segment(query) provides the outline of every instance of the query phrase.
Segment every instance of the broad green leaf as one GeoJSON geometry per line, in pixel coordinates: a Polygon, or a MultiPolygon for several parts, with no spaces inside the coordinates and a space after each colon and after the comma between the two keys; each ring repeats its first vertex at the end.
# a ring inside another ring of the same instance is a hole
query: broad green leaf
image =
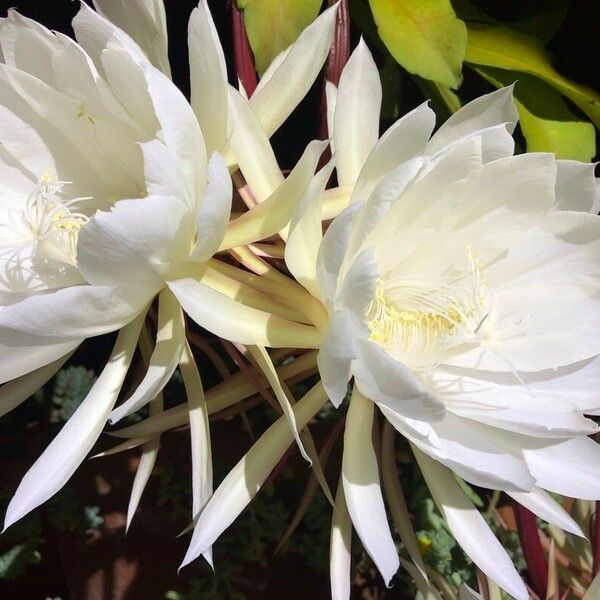
{"type": "Polygon", "coordinates": [[[456,17],[449,0],[369,0],[379,35],[394,58],[409,72],[456,89],[462,81],[461,70],[466,48],[467,34],[465,23],[456,17]]]}
{"type": "Polygon", "coordinates": [[[489,66],[512,71],[518,71],[536,76],[547,83],[574,102],[582,111],[586,113],[595,124],[600,127],[600,95],[585,86],[573,82],[559,74],[553,67],[540,41],[529,35],[501,26],[497,27],[481,24],[469,23],[468,30],[468,42],[465,61],[477,65],[489,66]]]}
{"type": "Polygon", "coordinates": [[[302,31],[317,17],[321,4],[321,0],[237,0],[238,7],[243,10],[245,27],[254,56],[256,69],[261,76],[274,58],[293,43],[302,31]]]}
{"type": "Polygon", "coordinates": [[[594,126],[589,122],[581,120],[571,113],[559,93],[547,84],[527,74],[486,67],[476,67],[476,71],[489,82],[498,87],[509,85],[516,81],[515,98],[520,118],[520,125],[527,144],[527,150],[531,152],[554,152],[558,158],[590,162],[595,155],[596,151],[594,126]]]}
{"type": "Polygon", "coordinates": [[[600,574],[597,574],[587,591],[583,599],[584,600],[593,600],[600,597],[600,574]]]}

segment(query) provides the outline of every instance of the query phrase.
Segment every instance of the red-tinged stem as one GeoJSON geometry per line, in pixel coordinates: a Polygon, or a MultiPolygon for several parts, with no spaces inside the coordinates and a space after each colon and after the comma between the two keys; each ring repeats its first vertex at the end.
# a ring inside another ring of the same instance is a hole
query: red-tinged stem
{"type": "Polygon", "coordinates": [[[517,502],[513,502],[513,506],[515,513],[519,537],[525,560],[528,568],[528,572],[531,586],[537,595],[542,598],[546,595],[548,579],[548,568],[541,543],[537,526],[535,515],[517,502]]]}
{"type": "MultiPolygon", "coordinates": [[[[334,38],[328,57],[325,68],[325,80],[323,85],[323,89],[321,103],[321,118],[319,134],[319,139],[328,139],[327,118],[327,109],[325,89],[325,81],[329,81],[337,86],[339,82],[342,71],[348,60],[350,55],[350,20],[348,8],[348,0],[342,0],[338,8],[336,26],[334,38]]],[[[333,6],[337,0],[328,0],[328,5],[333,6]]]]}
{"type": "Polygon", "coordinates": [[[258,84],[253,56],[245,29],[242,11],[238,8],[236,0],[230,0],[232,24],[233,43],[235,67],[237,76],[242,83],[249,98],[254,92],[258,84]]]}
{"type": "Polygon", "coordinates": [[[592,536],[593,560],[593,576],[600,572],[600,519],[599,521],[600,513],[600,501],[596,501],[596,509],[592,529],[592,536]]]}

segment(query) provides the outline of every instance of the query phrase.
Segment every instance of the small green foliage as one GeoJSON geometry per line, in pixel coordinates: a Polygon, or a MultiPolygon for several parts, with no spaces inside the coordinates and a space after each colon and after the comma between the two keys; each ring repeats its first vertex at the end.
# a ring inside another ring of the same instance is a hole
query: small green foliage
{"type": "Polygon", "coordinates": [[[52,393],[51,400],[52,406],[50,416],[51,422],[66,422],[73,414],[87,395],[97,378],[93,371],[89,370],[82,366],[70,366],[58,372],[55,378],[52,393]]]}

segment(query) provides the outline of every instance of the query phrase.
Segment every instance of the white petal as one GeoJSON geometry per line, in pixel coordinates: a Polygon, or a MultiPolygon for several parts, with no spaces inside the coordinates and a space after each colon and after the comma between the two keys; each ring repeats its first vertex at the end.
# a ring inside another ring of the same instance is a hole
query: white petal
{"type": "MultiPolygon", "coordinates": [[[[265,432],[242,459],[228,474],[207,503],[196,524],[190,544],[181,566],[185,566],[205,552],[239,515],[261,488],[265,480],[293,441],[293,436],[286,417],[282,416],[265,432]]],[[[306,424],[322,406],[326,400],[322,387],[318,384],[293,407],[298,428],[303,428],[306,424]]]]}
{"type": "Polygon", "coordinates": [[[236,301],[206,285],[192,278],[180,278],[167,282],[186,313],[198,324],[220,337],[247,345],[251,344],[272,347],[288,347],[291,335],[306,339],[306,347],[314,347],[318,342],[314,328],[292,322],[251,307],[236,301]]]}
{"type": "MultiPolygon", "coordinates": [[[[180,368],[186,391],[188,402],[188,412],[190,427],[192,474],[192,520],[196,519],[212,495],[213,491],[213,473],[210,431],[207,405],[201,378],[193,354],[189,345],[186,341],[180,364],[180,368]]],[[[212,547],[205,549],[203,555],[212,567],[212,547]]]]}
{"type": "Polygon", "coordinates": [[[207,162],[206,148],[199,123],[187,100],[175,85],[162,73],[150,65],[143,63],[142,67],[150,96],[162,131],[157,135],[175,155],[185,174],[189,192],[192,198],[197,190],[203,189],[205,182],[205,170],[207,162]]]}
{"type": "Polygon", "coordinates": [[[524,449],[525,459],[532,474],[536,479],[537,486],[556,493],[576,498],[595,500],[600,499],[600,481],[598,477],[597,469],[600,459],[600,446],[590,438],[584,437],[577,437],[547,445],[530,446],[524,449]]]}
{"type": "Polygon", "coordinates": [[[202,0],[191,13],[188,29],[188,37],[190,68],[191,98],[191,104],[200,124],[206,145],[208,156],[214,151],[222,150],[228,137],[228,86],[226,65],[222,47],[206,0],[202,0]]]}
{"type": "Polygon", "coordinates": [[[317,275],[320,292],[320,297],[325,299],[329,304],[333,304],[337,290],[339,273],[344,259],[355,216],[359,205],[355,204],[348,207],[333,220],[323,237],[317,260],[317,275]]]}
{"type": "Polygon", "coordinates": [[[557,160],[556,195],[556,207],[561,210],[577,210],[597,214],[600,208],[600,182],[595,176],[595,169],[596,165],[569,160],[557,160]]]}
{"type": "Polygon", "coordinates": [[[277,69],[270,71],[267,81],[255,91],[250,101],[252,107],[269,138],[287,118],[309,90],[319,73],[328,55],[335,29],[337,4],[325,11],[303,31],[287,53],[277,69]]]}
{"type": "MultiPolygon", "coordinates": [[[[52,343],[40,336],[30,336],[26,344],[14,346],[6,345],[8,339],[13,335],[13,331],[0,329],[2,337],[2,343],[0,343],[0,383],[4,383],[20,377],[27,377],[31,373],[46,366],[71,352],[81,343],[82,339],[52,343]]],[[[27,384],[25,379],[19,383],[15,383],[15,393],[17,398],[21,389],[27,389],[27,384]]],[[[22,343],[22,333],[16,343],[22,343]]]]}
{"type": "Polygon", "coordinates": [[[443,404],[428,392],[408,367],[392,358],[376,343],[359,338],[357,346],[358,350],[358,356],[351,367],[355,377],[355,384],[363,394],[381,406],[388,407],[397,413],[410,418],[414,418],[428,421],[441,419],[444,415],[445,411],[443,404]]]}
{"type": "Polygon", "coordinates": [[[230,144],[240,169],[256,200],[260,203],[270,196],[281,184],[284,180],[267,135],[262,126],[257,116],[248,103],[235,89],[229,86],[229,103],[232,125],[230,144]]]}
{"type": "Polygon", "coordinates": [[[114,424],[127,415],[137,411],[157,396],[165,387],[177,367],[184,346],[185,334],[185,326],[181,309],[176,299],[168,288],[161,290],[159,295],[158,326],[155,347],[149,362],[146,374],[131,396],[123,403],[113,410],[110,416],[110,423],[114,424]]]}
{"type": "Polygon", "coordinates": [[[342,478],[346,503],[354,526],[367,552],[373,560],[388,587],[399,566],[399,559],[388,523],[380,485],[378,463],[372,440],[374,404],[355,389],[352,395],[347,415],[344,437],[344,447],[342,463],[342,478]]]}
{"type": "Polygon", "coordinates": [[[28,73],[52,86],[54,82],[52,63],[52,56],[59,45],[57,39],[49,30],[33,20],[23,16],[13,9],[9,9],[7,17],[0,20],[0,41],[5,59],[3,63],[28,73]]]}
{"type": "Polygon", "coordinates": [[[495,537],[479,512],[468,499],[447,468],[440,465],[413,446],[413,450],[430,491],[452,534],[465,552],[485,574],[518,600],[528,600],[529,595],[525,586],[508,555],[495,537]]]}
{"type": "Polygon", "coordinates": [[[310,463],[312,462],[306,451],[300,438],[298,426],[295,417],[291,402],[283,388],[269,354],[263,346],[256,346],[248,345],[247,349],[269,383],[276,397],[287,420],[303,458],[310,463]]]}
{"type": "Polygon", "coordinates": [[[357,355],[357,351],[354,332],[355,328],[351,313],[346,310],[334,312],[319,351],[317,362],[322,383],[332,403],[337,407],[341,404],[347,393],[348,383],[351,377],[351,367],[352,361],[357,355]]]}
{"type": "Polygon", "coordinates": [[[426,102],[397,120],[382,136],[374,147],[363,168],[357,181],[350,202],[359,202],[366,199],[385,175],[406,161],[424,154],[427,143],[435,124],[435,114],[426,102]]]}
{"type": "Polygon", "coordinates": [[[482,136],[484,163],[500,158],[513,155],[514,143],[511,135],[518,120],[518,113],[512,97],[514,89],[510,86],[482,96],[467,104],[448,119],[433,136],[427,148],[428,153],[432,154],[441,150],[447,146],[455,144],[467,137],[477,135],[482,136]]]}
{"type": "Polygon", "coordinates": [[[230,223],[220,248],[223,250],[261,240],[283,230],[288,225],[301,201],[307,192],[312,182],[319,158],[327,145],[327,142],[317,141],[312,141],[305,150],[302,156],[290,174],[273,192],[268,198],[230,223]]]}
{"type": "Polygon", "coordinates": [[[233,192],[232,181],[227,166],[220,154],[214,152],[208,164],[207,174],[208,180],[205,192],[199,203],[196,215],[196,224],[197,242],[191,257],[195,260],[202,261],[208,260],[217,251],[223,240],[229,222],[233,192]]]}
{"type": "Polygon", "coordinates": [[[162,284],[162,273],[164,265],[185,260],[189,255],[193,238],[194,223],[188,205],[178,198],[163,196],[150,196],[142,199],[122,200],[116,203],[110,212],[97,213],[82,229],[79,236],[77,251],[78,266],[88,281],[95,284],[135,284],[158,287],[162,284]]]}
{"type": "Polygon", "coordinates": [[[165,8],[162,0],[129,0],[125,2],[116,2],[109,0],[93,0],[96,10],[129,35],[141,48],[154,66],[170,78],[171,74],[168,57],[168,43],[165,8]]]}
{"type": "Polygon", "coordinates": [[[48,499],[61,489],[84,459],[96,441],[117,398],[134,353],[144,316],[140,315],[137,319],[125,327],[119,334],[109,361],[85,399],[53,440],[23,478],[9,505],[5,519],[5,529],[48,499]]]}
{"type": "Polygon", "coordinates": [[[382,411],[395,428],[423,451],[451,469],[464,479],[475,485],[492,489],[527,491],[531,490],[536,481],[529,470],[521,450],[518,445],[511,444],[511,434],[479,425],[469,420],[458,417],[447,411],[443,420],[430,425],[423,421],[414,421],[401,416],[386,407],[382,407],[382,411]]]}
{"type": "Polygon", "coordinates": [[[351,592],[351,551],[352,523],[345,500],[343,483],[340,478],[336,494],[331,526],[330,545],[330,580],[332,600],[349,600],[351,592]]]}
{"type": "Polygon", "coordinates": [[[379,120],[382,96],[382,91],[379,73],[369,50],[362,38],[342,71],[338,89],[334,121],[333,137],[336,150],[336,164],[338,183],[343,185],[355,182],[367,159],[379,137],[379,120]]]}
{"type": "Polygon", "coordinates": [[[291,222],[285,249],[285,257],[286,265],[296,280],[300,283],[314,296],[318,297],[319,291],[316,276],[318,254],[323,235],[322,230],[322,194],[331,175],[334,164],[331,160],[313,179],[298,206],[296,213],[291,222]]]}
{"type": "Polygon", "coordinates": [[[49,364],[32,371],[5,384],[0,387],[0,417],[8,413],[32,396],[36,392],[57,373],[73,352],[70,352],[49,364]]]}
{"type": "Polygon", "coordinates": [[[79,11],[73,19],[72,25],[77,41],[91,57],[99,71],[103,73],[103,66],[100,57],[110,41],[116,43],[122,48],[138,63],[147,63],[148,60],[144,52],[128,34],[114,25],[110,21],[93,10],[83,2],[81,2],[79,11]]]}
{"type": "Polygon", "coordinates": [[[578,523],[563,509],[561,505],[542,489],[535,487],[529,492],[514,492],[508,491],[507,494],[526,508],[545,521],[560,528],[564,531],[586,538],[578,523]]]}
{"type": "Polygon", "coordinates": [[[16,340],[10,344],[18,345],[20,333],[66,342],[70,337],[79,340],[85,337],[91,337],[112,331],[130,322],[144,307],[150,300],[153,294],[153,289],[138,287],[132,288],[105,286],[90,286],[82,285],[39,293],[25,297],[20,301],[0,309],[0,327],[10,331],[16,340]]]}

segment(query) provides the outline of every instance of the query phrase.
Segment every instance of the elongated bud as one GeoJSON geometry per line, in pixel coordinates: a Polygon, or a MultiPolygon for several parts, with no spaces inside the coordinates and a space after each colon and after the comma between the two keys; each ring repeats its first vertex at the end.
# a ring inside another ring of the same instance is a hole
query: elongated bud
{"type": "Polygon", "coordinates": [[[242,11],[238,8],[236,0],[230,0],[230,6],[231,14],[234,57],[236,75],[243,85],[247,95],[249,98],[254,92],[258,84],[253,56],[245,29],[242,11]]]}

